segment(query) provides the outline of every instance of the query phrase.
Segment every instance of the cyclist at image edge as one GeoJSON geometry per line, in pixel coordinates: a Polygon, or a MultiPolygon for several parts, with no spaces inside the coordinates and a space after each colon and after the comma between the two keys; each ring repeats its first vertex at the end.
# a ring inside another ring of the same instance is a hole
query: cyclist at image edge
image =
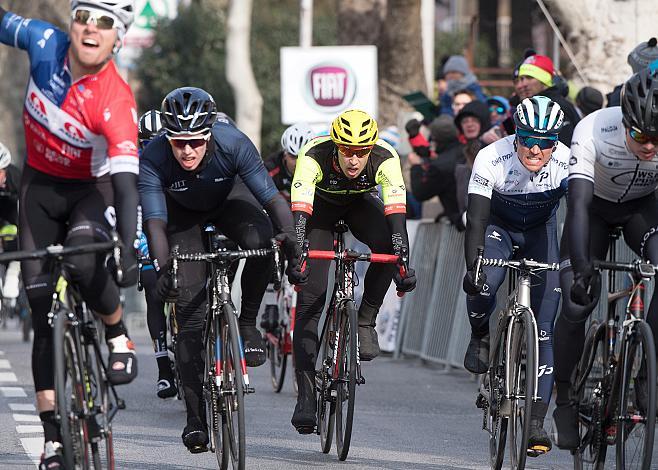
{"type": "MultiPolygon", "coordinates": [[[[18,202],[20,181],[20,172],[16,166],[12,164],[12,155],[4,144],[0,143],[0,239],[2,239],[2,251],[17,251],[18,202]]],[[[18,299],[19,293],[20,262],[12,261],[7,264],[5,275],[2,285],[2,298],[7,299],[18,299]]]]}
{"type": "MultiPolygon", "coordinates": [[[[147,311],[147,325],[153,344],[154,352],[158,369],[158,379],[156,383],[156,395],[163,399],[177,396],[177,390],[167,348],[167,331],[166,318],[164,314],[164,303],[157,293],[156,286],[157,278],[154,267],[150,264],[142,264],[140,275],[145,295],[147,311]]],[[[149,110],[140,117],[138,127],[138,138],[140,154],[152,139],[164,133],[161,122],[160,111],[156,110],[149,110]]],[[[149,258],[149,251],[146,236],[143,231],[139,231],[139,236],[137,246],[138,255],[143,258],[149,258]]]]}
{"type": "MultiPolygon", "coordinates": [[[[500,139],[481,150],[476,157],[468,190],[467,222],[465,248],[467,272],[462,285],[467,295],[467,307],[471,329],[471,337],[464,360],[465,368],[476,375],[486,373],[489,366],[489,319],[496,306],[496,293],[505,279],[506,269],[498,267],[484,267],[480,279],[476,280],[474,270],[478,246],[484,246],[484,257],[501,259],[524,258],[551,263],[558,263],[558,242],[556,214],[560,199],[566,193],[569,149],[558,140],[558,135],[564,124],[564,113],[556,102],[544,96],[536,96],[524,99],[517,107],[514,116],[516,134],[500,139]],[[514,245],[518,246],[518,252],[513,251],[514,245]]],[[[536,318],[539,344],[538,395],[543,400],[533,403],[528,446],[529,455],[536,456],[551,450],[551,442],[542,425],[548,409],[553,383],[553,363],[552,332],[559,301],[558,276],[555,271],[544,271],[534,283],[531,292],[531,306],[536,318]]]]}
{"type": "MultiPolygon", "coordinates": [[[[297,161],[297,156],[300,149],[316,135],[307,123],[297,123],[288,127],[283,133],[281,139],[281,150],[271,155],[263,162],[277,188],[287,201],[290,201],[290,194],[292,181],[297,161]]],[[[272,331],[277,327],[279,320],[279,315],[277,303],[277,295],[270,282],[265,295],[265,306],[260,325],[265,331],[272,331]]]]}
{"type": "MultiPolygon", "coordinates": [[[[116,224],[121,239],[129,249],[122,250],[123,286],[135,284],[137,275],[136,260],[132,245],[136,232],[138,195],[136,186],[138,169],[136,105],[132,92],[120,76],[112,58],[121,46],[123,36],[133,20],[133,6],[130,0],[72,0],[71,5],[71,23],[67,33],[44,21],[24,18],[0,8],[0,42],[26,50],[30,59],[30,75],[23,115],[27,153],[21,184],[19,224],[20,247],[24,250],[34,250],[58,243],[73,245],[109,240],[112,225],[116,224]]],[[[21,262],[23,278],[33,316],[34,334],[32,365],[38,408],[44,429],[45,447],[42,464],[49,469],[62,468],[59,428],[54,411],[53,340],[48,318],[54,285],[47,266],[41,259],[21,262]]],[[[73,265],[69,270],[73,282],[77,284],[88,306],[99,315],[105,325],[105,334],[110,351],[108,379],[115,384],[131,382],[137,373],[136,354],[123,323],[118,289],[105,266],[105,254],[92,254],[70,258],[73,265]]]]}
{"type": "MultiPolygon", "coordinates": [[[[140,163],[139,189],[142,203],[144,225],[152,261],[158,276],[156,290],[163,300],[176,301],[176,317],[179,328],[176,355],[181,376],[187,413],[187,422],[182,435],[184,445],[193,452],[207,451],[208,435],[202,391],[204,365],[203,325],[206,314],[206,267],[204,263],[180,263],[179,268],[178,287],[174,288],[169,264],[170,246],[179,245],[181,252],[201,252],[206,251],[204,225],[210,221],[225,235],[244,249],[269,248],[274,224],[291,269],[296,265],[300,252],[295,241],[292,215],[288,204],[279,193],[268,175],[258,152],[249,139],[224,117],[218,119],[216,103],[204,89],[185,87],[171,91],[162,102],[161,115],[165,135],[157,137],[145,148],[140,163]],[[259,202],[253,202],[242,196],[229,196],[238,175],[259,202]]],[[[241,279],[242,295],[239,322],[247,366],[261,366],[266,358],[262,337],[256,326],[256,316],[273,267],[273,258],[253,258],[246,261],[241,279]]]]}
{"type": "MultiPolygon", "coordinates": [[[[579,438],[576,409],[569,397],[571,375],[582,354],[587,319],[599,300],[600,278],[592,267],[592,260],[605,259],[609,242],[609,234],[616,226],[622,226],[625,243],[641,258],[654,264],[658,264],[658,237],[654,236],[658,229],[658,201],[655,193],[658,188],[658,71],[652,73],[648,68],[632,76],[622,87],[621,106],[606,108],[592,113],[579,122],[574,132],[570,156],[568,210],[561,243],[561,259],[560,282],[563,294],[562,310],[555,327],[556,368],[556,407],[554,414],[557,431],[557,444],[560,448],[573,449],[579,445],[579,438]]],[[[653,293],[646,317],[655,339],[658,339],[658,288],[653,293]]],[[[640,407],[644,397],[638,396],[640,407]]]]}
{"type": "MultiPolygon", "coordinates": [[[[345,220],[353,235],[368,246],[373,252],[401,254],[409,246],[406,225],[406,191],[401,172],[399,156],[391,146],[378,138],[377,122],[363,110],[347,110],[333,120],[330,137],[315,138],[300,151],[293,180],[291,197],[297,240],[301,246],[307,237],[312,249],[329,250],[333,248],[333,227],[339,219],[345,220]],[[378,185],[382,187],[383,203],[376,191],[378,185]]],[[[329,262],[322,260],[307,260],[307,269],[302,272],[298,266],[290,272],[294,283],[305,283],[298,296],[295,331],[293,342],[297,382],[299,386],[297,402],[291,422],[300,434],[312,433],[316,425],[315,368],[318,345],[318,323],[326,298],[329,262]]],[[[372,263],[365,274],[363,299],[359,309],[359,347],[361,361],[369,361],[380,353],[375,325],[376,317],[392,278],[400,291],[409,292],[415,288],[416,278],[412,268],[402,277],[396,266],[372,263]]]]}

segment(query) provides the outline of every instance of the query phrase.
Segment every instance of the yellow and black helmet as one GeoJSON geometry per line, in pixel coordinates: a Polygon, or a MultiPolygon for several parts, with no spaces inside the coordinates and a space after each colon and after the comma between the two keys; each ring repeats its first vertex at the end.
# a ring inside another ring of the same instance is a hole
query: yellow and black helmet
{"type": "Polygon", "coordinates": [[[376,121],[367,113],[361,110],[347,110],[342,113],[332,122],[331,133],[331,138],[335,144],[357,146],[367,146],[374,145],[378,139],[378,129],[376,121]]]}

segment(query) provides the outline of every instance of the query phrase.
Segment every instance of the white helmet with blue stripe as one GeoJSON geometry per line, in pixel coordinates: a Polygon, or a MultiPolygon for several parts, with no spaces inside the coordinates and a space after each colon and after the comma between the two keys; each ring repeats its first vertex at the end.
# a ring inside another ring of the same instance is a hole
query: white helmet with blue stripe
{"type": "Polygon", "coordinates": [[[565,122],[563,111],[558,103],[545,96],[537,95],[523,100],[516,108],[514,115],[514,120],[517,131],[522,133],[539,135],[556,136],[564,126],[565,122]]]}

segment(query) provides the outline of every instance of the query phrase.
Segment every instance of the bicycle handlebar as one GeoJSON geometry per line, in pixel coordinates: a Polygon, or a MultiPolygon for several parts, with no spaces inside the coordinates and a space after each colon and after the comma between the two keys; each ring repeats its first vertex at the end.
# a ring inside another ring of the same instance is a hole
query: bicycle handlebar
{"type": "Polygon", "coordinates": [[[531,259],[512,260],[483,258],[484,248],[480,246],[477,249],[477,256],[475,264],[475,279],[479,280],[482,266],[491,266],[508,268],[520,271],[527,271],[532,272],[544,270],[559,271],[559,263],[548,263],[538,262],[531,259]]]}
{"type": "Polygon", "coordinates": [[[641,260],[636,260],[629,263],[625,263],[609,261],[603,261],[595,260],[593,263],[593,267],[598,270],[605,270],[629,272],[641,278],[648,278],[655,277],[658,266],[656,266],[641,260]]]}
{"type": "Polygon", "coordinates": [[[16,261],[46,258],[56,258],[60,259],[69,256],[92,253],[96,252],[109,251],[116,248],[120,248],[119,239],[105,242],[99,242],[81,245],[73,246],[51,245],[43,249],[31,251],[20,251],[8,252],[0,254],[0,263],[12,261],[16,261]]]}

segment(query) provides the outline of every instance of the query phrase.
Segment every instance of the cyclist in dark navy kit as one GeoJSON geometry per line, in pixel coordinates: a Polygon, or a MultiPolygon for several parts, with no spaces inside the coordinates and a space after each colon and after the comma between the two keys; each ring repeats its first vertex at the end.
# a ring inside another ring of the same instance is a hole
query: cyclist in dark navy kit
{"type": "MultiPolygon", "coordinates": [[[[158,273],[157,290],[162,299],[177,301],[176,314],[179,327],[177,357],[187,409],[187,423],[182,435],[184,444],[193,452],[205,451],[208,440],[202,391],[204,365],[203,356],[202,328],[206,312],[206,266],[202,263],[184,263],[179,268],[179,288],[174,288],[168,265],[170,246],[179,245],[182,252],[196,252],[206,250],[203,226],[210,221],[229,238],[245,249],[269,248],[274,225],[291,266],[296,266],[299,250],[295,242],[292,214],[288,205],[268,175],[258,152],[249,139],[225,118],[217,119],[216,103],[208,93],[198,88],[184,87],[170,92],[163,101],[161,118],[166,134],[156,138],[146,147],[141,159],[139,187],[144,221],[152,261],[158,273]],[[228,197],[238,176],[267,212],[269,218],[258,205],[239,197],[228,197]]],[[[256,326],[256,316],[273,267],[271,258],[252,258],[245,263],[241,283],[240,331],[243,341],[247,364],[254,367],[263,364],[266,358],[262,337],[256,326]]]]}
{"type": "MultiPolygon", "coordinates": [[[[122,286],[135,284],[137,276],[136,258],[132,246],[136,233],[138,196],[136,183],[139,164],[137,149],[137,122],[136,107],[132,91],[119,74],[112,58],[121,46],[123,36],[134,19],[132,0],[71,0],[71,27],[65,32],[44,21],[24,18],[0,8],[0,42],[26,51],[30,59],[30,74],[23,111],[27,156],[21,182],[19,224],[20,247],[24,250],[35,250],[57,243],[75,245],[108,240],[114,224],[126,249],[122,250],[123,277],[122,286]]],[[[32,365],[37,405],[44,430],[45,446],[42,466],[52,470],[62,467],[59,425],[54,411],[53,338],[47,315],[50,309],[54,287],[49,265],[42,260],[22,261],[24,284],[32,311],[34,334],[32,365]]],[[[88,305],[105,324],[105,335],[110,351],[108,379],[116,384],[130,382],[137,374],[136,352],[123,323],[118,286],[112,281],[105,264],[105,254],[70,257],[73,267],[69,271],[88,305]]]]}

